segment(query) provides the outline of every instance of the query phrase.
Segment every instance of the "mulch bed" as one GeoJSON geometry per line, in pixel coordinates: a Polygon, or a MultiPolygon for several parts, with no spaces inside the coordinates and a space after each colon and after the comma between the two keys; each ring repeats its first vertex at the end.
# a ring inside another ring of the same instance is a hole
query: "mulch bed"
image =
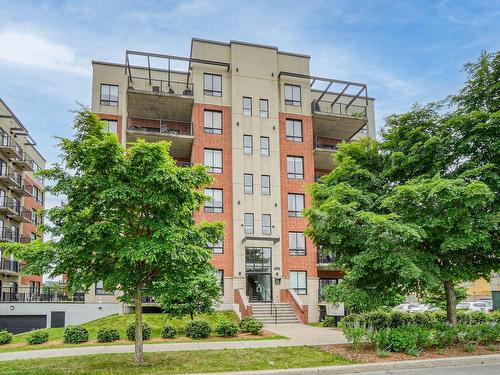
{"type": "Polygon", "coordinates": [[[369,345],[365,345],[359,352],[354,351],[348,344],[343,344],[339,345],[328,345],[320,346],[320,349],[333,354],[339,355],[345,358],[362,363],[385,362],[409,360],[430,359],[439,358],[456,357],[476,355],[496,354],[500,349],[500,345],[495,346],[496,351],[487,348],[486,346],[478,345],[475,351],[471,352],[465,352],[462,345],[455,346],[445,349],[432,348],[421,352],[419,356],[412,356],[405,353],[400,353],[390,352],[388,357],[379,357],[375,351],[369,345]]]}

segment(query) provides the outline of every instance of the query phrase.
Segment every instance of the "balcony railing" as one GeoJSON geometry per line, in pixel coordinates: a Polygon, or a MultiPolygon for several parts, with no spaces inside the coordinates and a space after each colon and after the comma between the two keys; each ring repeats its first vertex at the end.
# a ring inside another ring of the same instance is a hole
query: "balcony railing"
{"type": "Polygon", "coordinates": [[[184,161],[180,161],[176,160],[176,164],[181,167],[189,167],[193,166],[193,163],[184,161]]]}
{"type": "Polygon", "coordinates": [[[13,160],[13,163],[17,165],[24,170],[34,171],[36,162],[25,152],[21,150],[20,151],[21,157],[13,160]]]}
{"type": "Polygon", "coordinates": [[[312,105],[312,112],[319,112],[337,115],[349,116],[362,119],[366,119],[367,115],[366,106],[352,105],[336,102],[332,102],[320,100],[313,100],[312,105]]]}
{"type": "Polygon", "coordinates": [[[133,76],[131,81],[129,81],[129,90],[136,90],[149,92],[156,93],[160,93],[174,95],[193,96],[193,83],[179,82],[170,80],[156,79],[152,79],[141,77],[133,76]]]}
{"type": "Polygon", "coordinates": [[[22,150],[20,146],[15,142],[13,138],[6,133],[3,129],[1,129],[0,134],[0,149],[10,157],[17,158],[21,158],[22,156],[22,150]]]}
{"type": "Polygon", "coordinates": [[[46,290],[34,290],[29,287],[5,287],[0,289],[0,303],[10,302],[11,303],[66,303],[70,302],[77,303],[85,303],[85,294],[80,292],[74,293],[68,293],[63,290],[51,290],[50,288],[46,290]]]}
{"type": "Polygon", "coordinates": [[[337,149],[338,145],[339,144],[345,140],[341,138],[328,137],[320,136],[316,136],[315,139],[315,148],[324,149],[334,151],[337,149]]]}
{"type": "Polygon", "coordinates": [[[0,258],[0,271],[8,271],[16,273],[19,273],[20,267],[20,262],[13,260],[5,258],[0,258]]]}
{"type": "Polygon", "coordinates": [[[31,242],[31,238],[29,236],[25,236],[9,229],[3,228],[5,229],[0,230],[0,242],[14,242],[25,243],[29,243],[31,242]]]}
{"type": "Polygon", "coordinates": [[[182,135],[193,136],[193,128],[191,122],[176,121],[163,119],[156,119],[144,118],[132,117],[128,119],[128,129],[130,130],[146,132],[154,134],[177,135],[182,135]]]}
{"type": "Polygon", "coordinates": [[[335,254],[332,253],[326,254],[319,252],[318,251],[317,262],[317,263],[321,265],[330,264],[334,262],[335,260],[335,254]]]}

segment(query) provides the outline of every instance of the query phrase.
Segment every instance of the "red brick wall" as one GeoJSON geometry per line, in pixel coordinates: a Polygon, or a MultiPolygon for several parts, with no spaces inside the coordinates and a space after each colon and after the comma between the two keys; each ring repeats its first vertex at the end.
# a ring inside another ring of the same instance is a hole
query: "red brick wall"
{"type": "Polygon", "coordinates": [[[282,289],[281,292],[281,301],[284,302],[288,303],[290,305],[297,316],[302,323],[307,324],[308,322],[308,305],[303,305],[302,308],[297,304],[295,300],[291,295],[288,289],[282,289]]]}
{"type": "Polygon", "coordinates": [[[283,277],[289,277],[289,270],[306,270],[308,278],[317,276],[317,252],[315,247],[310,239],[306,238],[306,256],[290,256],[288,250],[288,231],[294,231],[303,232],[307,226],[307,220],[302,217],[288,217],[288,193],[294,193],[305,194],[305,207],[310,207],[310,198],[307,192],[308,186],[314,182],[313,132],[312,117],[300,115],[283,113],[279,113],[280,158],[281,192],[282,222],[282,243],[283,277]],[[304,159],[304,179],[289,179],[287,175],[287,156],[302,156],[304,159]],[[303,142],[286,141],[286,118],[302,120],[303,132],[303,142]]]}
{"type": "Polygon", "coordinates": [[[205,220],[210,221],[220,221],[224,222],[224,254],[213,254],[213,263],[216,268],[224,270],[224,277],[232,277],[234,272],[233,257],[232,191],[232,168],[231,125],[231,111],[230,107],[194,103],[192,116],[193,124],[194,140],[192,150],[192,162],[203,164],[204,160],[204,148],[222,149],[223,173],[213,173],[214,181],[211,187],[223,189],[223,213],[205,213],[202,208],[193,215],[197,221],[205,220]],[[204,133],[204,109],[222,111],[222,134],[219,135],[215,134],[204,133]]]}
{"type": "Polygon", "coordinates": [[[97,114],[99,113],[95,114],[102,119],[105,120],[116,120],[117,122],[117,130],[119,142],[122,143],[122,116],[118,115],[106,114],[97,114]]]}

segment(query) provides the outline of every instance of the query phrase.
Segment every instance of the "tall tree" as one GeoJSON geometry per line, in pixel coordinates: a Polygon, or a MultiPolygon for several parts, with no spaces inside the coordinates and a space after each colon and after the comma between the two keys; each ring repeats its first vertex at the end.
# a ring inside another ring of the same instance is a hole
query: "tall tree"
{"type": "Polygon", "coordinates": [[[25,272],[39,274],[48,272],[53,275],[67,274],[71,289],[85,290],[101,279],[106,290],[118,290],[123,294],[121,300],[135,303],[135,359],[137,363],[143,363],[142,312],[142,300],[144,295],[156,296],[161,290],[160,285],[167,283],[182,290],[182,281],[207,269],[211,259],[207,244],[217,242],[222,234],[222,223],[194,222],[192,212],[198,209],[206,198],[199,190],[212,182],[203,165],[199,165],[189,168],[179,167],[169,154],[169,142],[150,143],[140,140],[127,149],[121,146],[116,136],[105,131],[105,124],[94,114],[82,108],[76,116],[74,126],[76,133],[73,139],[60,138],[60,144],[62,163],[41,172],[41,176],[54,183],[45,189],[55,195],[65,197],[65,203],[46,212],[51,224],[44,227],[45,232],[52,235],[53,240],[46,243],[35,242],[25,246],[11,246],[28,264],[25,272]]]}

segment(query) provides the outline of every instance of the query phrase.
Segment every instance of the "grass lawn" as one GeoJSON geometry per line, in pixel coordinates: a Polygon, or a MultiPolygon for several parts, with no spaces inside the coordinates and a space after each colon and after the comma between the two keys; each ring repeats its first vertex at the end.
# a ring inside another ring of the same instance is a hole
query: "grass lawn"
{"type": "MultiPolygon", "coordinates": [[[[80,344],[63,344],[64,332],[64,328],[54,328],[46,329],[49,333],[49,341],[41,345],[29,345],[24,342],[28,333],[15,335],[11,344],[0,346],[0,352],[62,348],[85,346],[106,345],[117,345],[132,344],[133,342],[127,340],[125,331],[128,324],[134,321],[134,314],[129,314],[125,315],[113,315],[83,324],[89,331],[89,342],[80,344]],[[104,326],[118,329],[122,340],[110,343],[99,343],[95,342],[98,330],[104,326]]],[[[143,321],[148,323],[152,329],[151,340],[145,341],[145,344],[152,343],[168,343],[192,341],[191,339],[184,336],[184,326],[190,319],[188,316],[181,319],[172,318],[166,314],[143,314],[143,321]],[[167,323],[173,325],[178,329],[179,338],[165,340],[160,338],[161,329],[167,323]]],[[[204,314],[195,317],[196,320],[204,320],[210,323],[213,328],[218,320],[223,319],[230,320],[236,322],[240,321],[234,311],[217,311],[211,314],[204,314]]],[[[206,340],[237,340],[282,339],[286,337],[270,334],[266,334],[259,336],[241,335],[233,338],[226,339],[216,336],[216,332],[212,332],[211,337],[206,340]]]]}
{"type": "Polygon", "coordinates": [[[280,369],[351,364],[356,363],[342,357],[328,353],[318,348],[304,346],[300,347],[286,347],[251,349],[237,349],[215,350],[171,352],[145,353],[145,364],[140,366],[134,364],[133,354],[113,354],[71,357],[10,361],[0,363],[0,373],[5,374],[21,374],[25,375],[60,374],[178,374],[208,372],[245,371],[268,369],[280,369]]]}

